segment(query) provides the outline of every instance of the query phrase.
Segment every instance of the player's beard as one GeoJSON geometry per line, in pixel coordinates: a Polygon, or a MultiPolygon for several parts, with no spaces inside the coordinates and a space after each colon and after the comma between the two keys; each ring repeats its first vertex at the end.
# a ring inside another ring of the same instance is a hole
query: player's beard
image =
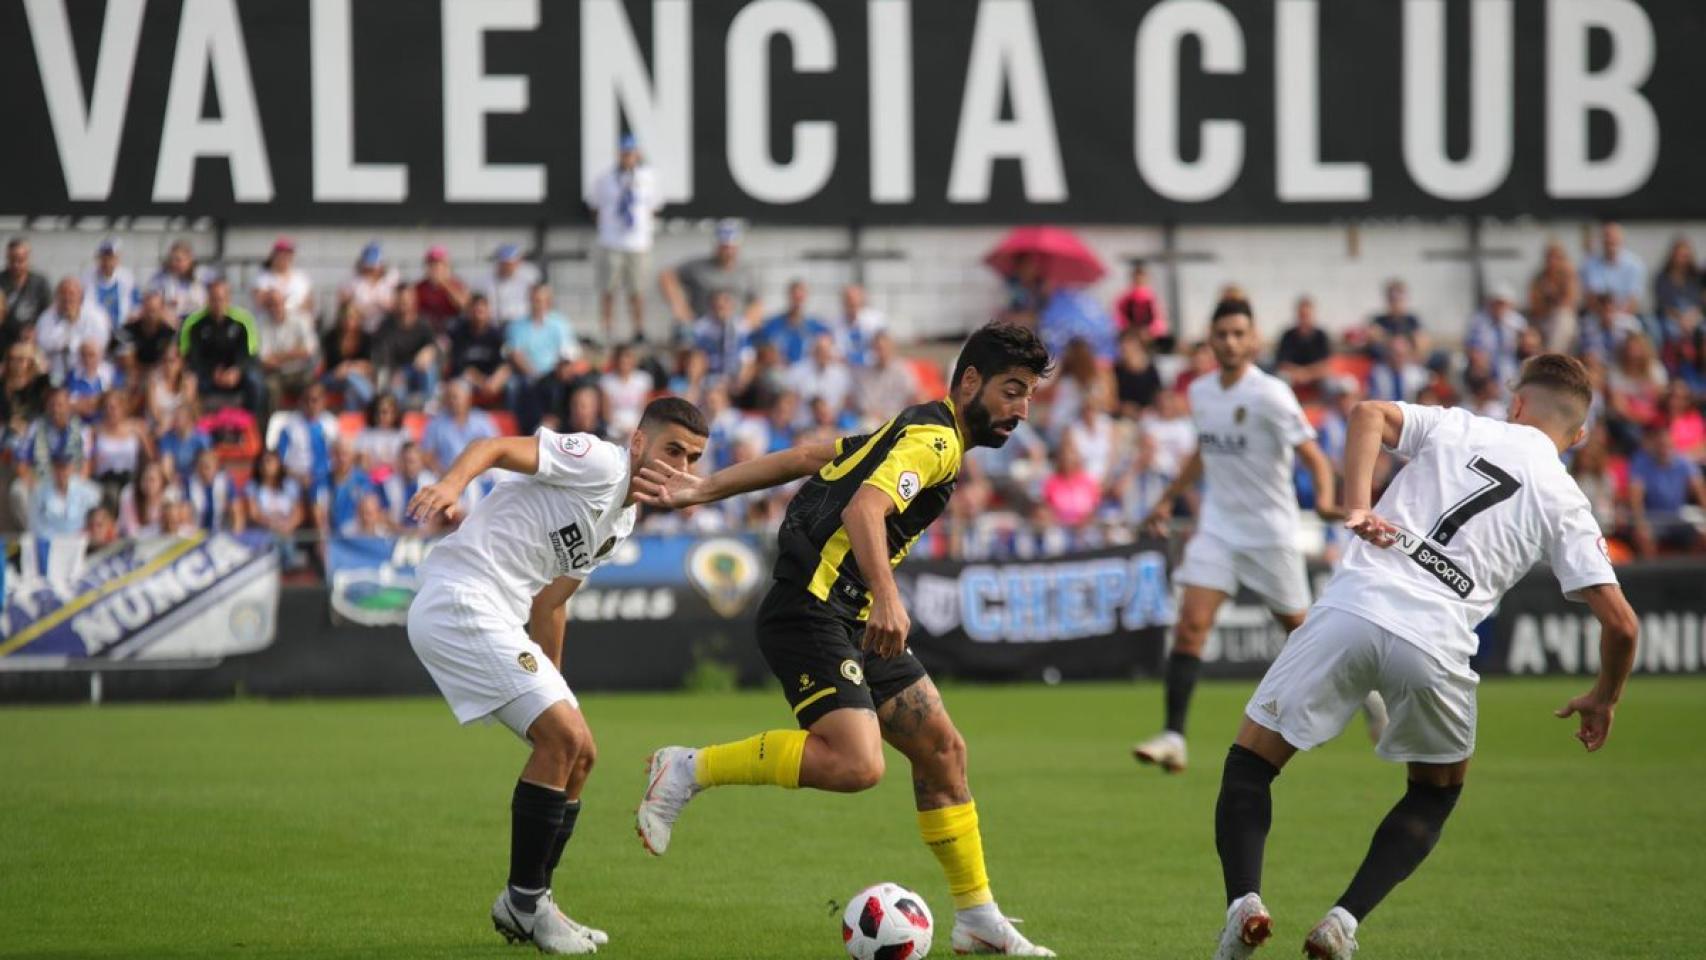
{"type": "Polygon", "coordinates": [[[1020,418],[1015,417],[996,425],[991,414],[980,398],[974,398],[965,411],[966,426],[973,446],[999,448],[1005,444],[1020,422],[1020,418]],[[997,430],[997,425],[1009,431],[1005,434],[997,430]]]}

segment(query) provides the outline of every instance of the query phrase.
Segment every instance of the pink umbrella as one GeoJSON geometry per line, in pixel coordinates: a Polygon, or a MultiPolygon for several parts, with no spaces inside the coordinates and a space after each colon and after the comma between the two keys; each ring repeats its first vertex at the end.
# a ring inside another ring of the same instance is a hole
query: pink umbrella
{"type": "Polygon", "coordinates": [[[1012,278],[1017,272],[1021,258],[1029,257],[1034,260],[1041,278],[1050,285],[1086,285],[1098,281],[1106,272],[1104,266],[1072,231],[1052,226],[1028,226],[1013,229],[985,259],[986,264],[1003,276],[1012,278]]]}

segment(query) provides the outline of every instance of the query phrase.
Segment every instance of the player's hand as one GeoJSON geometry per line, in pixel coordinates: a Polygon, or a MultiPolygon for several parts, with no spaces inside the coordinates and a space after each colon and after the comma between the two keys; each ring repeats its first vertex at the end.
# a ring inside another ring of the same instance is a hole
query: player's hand
{"type": "Polygon", "coordinates": [[[861,645],[863,650],[883,658],[888,658],[899,654],[905,650],[910,628],[910,618],[897,597],[886,601],[873,601],[873,607],[869,616],[861,645]]]}
{"type": "Polygon", "coordinates": [[[1141,523],[1140,528],[1143,532],[1155,537],[1165,539],[1168,534],[1173,511],[1173,502],[1171,498],[1164,495],[1152,508],[1150,512],[1141,523]]]}
{"type": "Polygon", "coordinates": [[[1614,704],[1602,700],[1590,693],[1574,698],[1556,711],[1554,715],[1561,719],[1579,714],[1579,727],[1575,735],[1588,752],[1594,752],[1603,746],[1608,736],[1613,722],[1614,704]]]}
{"type": "Polygon", "coordinates": [[[1398,529],[1369,509],[1355,509],[1347,512],[1345,516],[1345,527],[1358,537],[1380,548],[1390,547],[1396,540],[1398,529]]]}
{"type": "Polygon", "coordinates": [[[660,461],[654,461],[643,465],[631,482],[635,499],[640,503],[664,509],[677,510],[707,502],[705,479],[691,472],[678,470],[660,461]]]}
{"type": "Polygon", "coordinates": [[[441,513],[448,522],[458,519],[458,504],[462,491],[460,486],[447,479],[420,488],[408,503],[407,514],[418,523],[428,523],[433,517],[441,513]]]}

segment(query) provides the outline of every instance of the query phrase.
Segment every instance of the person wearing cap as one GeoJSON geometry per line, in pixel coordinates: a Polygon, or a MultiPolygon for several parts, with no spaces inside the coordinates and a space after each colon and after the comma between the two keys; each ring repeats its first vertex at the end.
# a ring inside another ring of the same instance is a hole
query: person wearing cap
{"type": "Polygon", "coordinates": [[[104,351],[112,336],[112,325],[107,314],[84,295],[84,287],[78,278],[66,276],[56,286],[53,306],[40,317],[35,327],[35,340],[39,353],[56,383],[63,381],[81,344],[90,340],[97,340],[104,351]]]}
{"type": "Polygon", "coordinates": [[[442,245],[435,244],[427,249],[424,261],[425,270],[423,278],[415,284],[416,307],[437,333],[442,335],[449,329],[451,322],[468,308],[469,292],[467,285],[452,272],[447,249],[442,245]]]}
{"type": "Polygon", "coordinates": [[[256,277],[252,286],[254,301],[259,309],[266,312],[269,300],[276,300],[280,308],[287,314],[303,316],[312,324],[314,317],[314,301],[311,281],[307,274],[295,266],[296,247],[293,240],[281,236],[275,242],[261,272],[256,277]]]}
{"type": "Polygon", "coordinates": [[[354,266],[353,275],[340,286],[338,298],[340,313],[346,304],[354,304],[361,314],[363,331],[370,335],[376,333],[385,316],[394,309],[399,278],[398,270],[384,262],[381,245],[376,241],[370,241],[362,249],[354,266]]]}
{"type": "Polygon", "coordinates": [[[120,263],[121,244],[117,238],[108,237],[97,246],[95,262],[82,278],[86,298],[92,299],[106,314],[112,328],[116,329],[132,318],[140,304],[139,291],[132,271],[120,263]]]}
{"type": "Polygon", "coordinates": [[[490,300],[495,318],[501,327],[527,315],[533,288],[541,282],[541,275],[537,267],[523,260],[520,246],[505,242],[494,250],[492,272],[474,288],[490,300]]]}
{"type": "Polygon", "coordinates": [[[1330,372],[1328,368],[1331,348],[1328,336],[1317,325],[1315,304],[1312,297],[1303,294],[1296,302],[1294,325],[1282,333],[1276,349],[1275,360],[1278,375],[1292,385],[1294,389],[1309,390],[1330,372]]]}
{"type": "Polygon", "coordinates": [[[206,291],[207,273],[196,261],[192,247],[186,240],[178,240],[171,245],[159,271],[149,281],[145,291],[160,294],[170,315],[178,321],[206,305],[206,291]]]}
{"type": "Polygon", "coordinates": [[[715,227],[715,249],[711,255],[686,261],[664,272],[660,278],[660,286],[669,303],[678,328],[684,328],[709,313],[713,296],[719,292],[729,292],[743,309],[743,333],[756,327],[761,317],[756,271],[740,260],[741,230],[736,220],[721,220],[715,227]]]}
{"type": "Polygon", "coordinates": [[[75,536],[83,532],[88,513],[102,502],[100,487],[78,473],[76,459],[70,451],[62,449],[51,454],[50,481],[37,484],[31,497],[27,520],[27,529],[36,536],[49,538],[75,536]]]}
{"type": "Polygon", "coordinates": [[[1486,357],[1493,378],[1501,385],[1515,379],[1519,368],[1517,349],[1519,332],[1527,327],[1527,321],[1515,308],[1515,296],[1512,286],[1501,281],[1493,286],[1487,296],[1485,308],[1473,318],[1464,344],[1467,351],[1481,353],[1486,357]]]}
{"type": "Polygon", "coordinates": [[[52,285],[46,276],[31,269],[31,246],[27,239],[14,236],[7,244],[5,269],[0,274],[0,294],[5,302],[4,322],[0,324],[0,344],[7,346],[19,340],[25,329],[35,323],[43,312],[47,311],[53,299],[52,285]]]}
{"type": "MultiPolygon", "coordinates": [[[[225,397],[240,404],[259,419],[265,407],[265,386],[258,372],[257,361],[260,351],[258,324],[251,313],[232,304],[228,280],[219,277],[208,285],[208,306],[185,319],[179,334],[180,351],[186,364],[196,375],[201,397],[225,397]]],[[[281,296],[272,308],[282,308],[284,301],[281,296]]]]}
{"type": "Polygon", "coordinates": [[[653,171],[644,164],[636,137],[629,133],[620,139],[616,165],[592,182],[584,200],[597,217],[598,243],[595,255],[596,282],[600,293],[600,323],[605,341],[612,342],[616,294],[626,293],[635,338],[644,338],[642,278],[650,275],[650,251],[653,244],[656,214],[665,203],[653,171]]]}

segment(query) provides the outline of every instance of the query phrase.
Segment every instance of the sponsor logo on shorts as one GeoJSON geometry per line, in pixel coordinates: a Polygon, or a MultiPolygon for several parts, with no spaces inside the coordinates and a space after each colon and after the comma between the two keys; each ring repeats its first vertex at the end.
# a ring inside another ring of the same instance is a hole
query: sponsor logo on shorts
{"type": "Polygon", "coordinates": [[[556,443],[560,450],[565,454],[576,457],[584,457],[590,449],[590,443],[584,435],[576,434],[560,435],[556,443]]]}
{"type": "Polygon", "coordinates": [[[520,666],[529,673],[538,673],[538,664],[536,659],[530,652],[524,651],[518,654],[517,659],[520,666]]]}
{"type": "Polygon", "coordinates": [[[919,475],[915,471],[908,470],[900,473],[897,482],[897,491],[903,501],[911,501],[917,494],[922,485],[919,475]]]}
{"type": "Polygon", "coordinates": [[[1460,597],[1467,597],[1474,591],[1474,581],[1450,558],[1443,553],[1440,548],[1420,536],[1399,528],[1393,546],[1441,583],[1460,597]]]}
{"type": "Polygon", "coordinates": [[[799,682],[798,689],[802,692],[809,690],[815,685],[815,681],[807,674],[803,673],[799,675],[799,682]]]}
{"type": "Polygon", "coordinates": [[[845,679],[855,684],[863,684],[863,669],[858,662],[852,659],[844,659],[840,665],[839,672],[845,679]]]}

